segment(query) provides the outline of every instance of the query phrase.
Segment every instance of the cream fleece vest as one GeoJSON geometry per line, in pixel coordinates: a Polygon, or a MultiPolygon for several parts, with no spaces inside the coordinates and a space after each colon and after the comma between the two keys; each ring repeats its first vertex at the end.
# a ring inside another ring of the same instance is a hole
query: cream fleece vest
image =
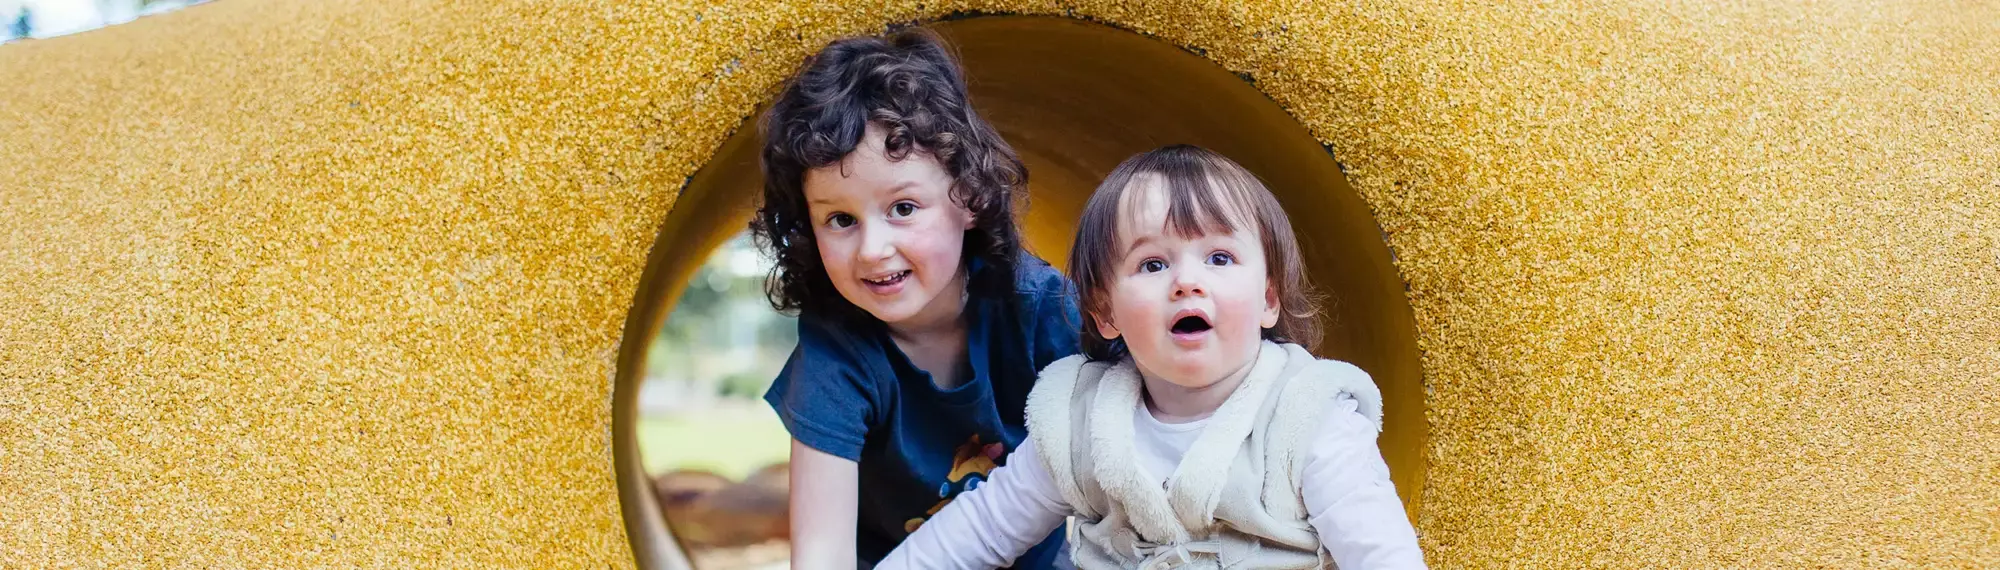
{"type": "Polygon", "coordinates": [[[1069,525],[1072,557],[1079,570],[1181,568],[1332,568],[1307,518],[1299,475],[1305,464],[1307,440],[1313,437],[1330,402],[1344,393],[1358,400],[1358,409],[1381,429],[1380,391],[1361,374],[1341,373],[1342,362],[1317,359],[1297,345],[1265,342],[1245,379],[1210,418],[1162,489],[1142,480],[1133,432],[1134,414],[1145,412],[1141,379],[1132,362],[1087,362],[1081,354],[1054,362],[1042,372],[1026,409],[1029,433],[1063,497],[1076,514],[1069,525]]]}

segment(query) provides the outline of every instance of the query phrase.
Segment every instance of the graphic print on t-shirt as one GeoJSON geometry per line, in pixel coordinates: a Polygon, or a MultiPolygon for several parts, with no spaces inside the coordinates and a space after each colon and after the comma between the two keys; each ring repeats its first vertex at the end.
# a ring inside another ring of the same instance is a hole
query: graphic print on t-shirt
{"type": "Polygon", "coordinates": [[[924,516],[909,518],[904,525],[907,532],[915,532],[929,517],[937,514],[960,493],[972,490],[985,481],[1005,451],[1004,446],[998,442],[983,444],[979,435],[975,434],[955,450],[953,464],[946,481],[938,489],[939,502],[929,509],[924,516]]]}

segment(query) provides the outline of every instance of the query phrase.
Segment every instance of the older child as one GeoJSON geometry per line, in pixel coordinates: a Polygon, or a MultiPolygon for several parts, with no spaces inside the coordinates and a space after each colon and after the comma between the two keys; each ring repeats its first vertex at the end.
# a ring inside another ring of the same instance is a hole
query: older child
{"type": "Polygon", "coordinates": [[[1029,402],[1030,439],[986,485],[961,497],[903,543],[878,568],[990,568],[1006,564],[1072,515],[1070,546],[1078,569],[1191,567],[1202,568],[1422,568],[1423,558],[1375,443],[1382,407],[1369,375],[1347,363],[1317,359],[1297,344],[1318,337],[1298,246],[1285,213],[1252,174],[1220,155],[1196,147],[1174,146],[1143,154],[1120,164],[1088,202],[1071,255],[1070,272],[1083,298],[1085,354],[1061,360],[1044,370],[1029,402]]]}
{"type": "MultiPolygon", "coordinates": [[[[767,291],[775,307],[799,313],[799,344],[766,396],[792,435],[791,522],[795,568],[849,568],[873,564],[961,492],[978,486],[1025,437],[1024,406],[1038,369],[1078,351],[1076,307],[1068,281],[1046,263],[1023,252],[1013,216],[1013,199],[1026,183],[1026,170],[1012,149],[969,106],[961,70],[936,36],[917,28],[888,38],[850,38],[833,42],[805,64],[763,118],[764,200],[751,229],[777,262],[767,291]]],[[[1017,568],[1047,568],[1061,551],[1062,535],[1050,527],[1020,546],[1017,568]]]]}

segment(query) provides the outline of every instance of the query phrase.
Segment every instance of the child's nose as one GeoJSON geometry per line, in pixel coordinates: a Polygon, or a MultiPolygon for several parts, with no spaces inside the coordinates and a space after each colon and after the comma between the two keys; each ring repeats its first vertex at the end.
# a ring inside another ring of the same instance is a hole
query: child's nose
{"type": "Polygon", "coordinates": [[[860,254],[863,259],[870,260],[882,260],[893,256],[896,250],[895,241],[895,232],[885,224],[872,224],[864,222],[861,244],[860,254]]]}
{"type": "Polygon", "coordinates": [[[1174,289],[1173,298],[1177,300],[1189,296],[1207,296],[1204,288],[1198,279],[1191,272],[1185,271],[1176,272],[1176,277],[1174,281],[1174,289]]]}

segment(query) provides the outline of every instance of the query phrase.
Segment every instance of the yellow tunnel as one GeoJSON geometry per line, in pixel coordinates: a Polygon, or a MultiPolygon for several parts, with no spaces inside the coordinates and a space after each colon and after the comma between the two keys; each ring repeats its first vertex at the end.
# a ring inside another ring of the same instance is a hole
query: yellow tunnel
{"type": "Polygon", "coordinates": [[[856,8],[817,2],[293,2],[224,0],[75,36],[0,45],[0,423],[0,567],[134,566],[665,567],[678,557],[636,463],[631,425],[644,345],[707,252],[743,226],[758,187],[753,118],[798,61],[832,38],[912,23],[934,26],[959,48],[976,104],[1026,159],[1032,176],[1025,228],[1032,250],[1060,264],[1084,198],[1111,166],[1132,153],[1175,141],[1206,145],[1242,162],[1272,186],[1298,226],[1312,276],[1333,301],[1323,352],[1367,369],[1385,391],[1387,428],[1380,442],[1433,567],[1871,566],[1991,567],[2000,559],[2000,231],[2000,9],[1970,3],[1665,5],[1639,2],[1474,6],[1440,2],[907,2],[856,8]]]}

